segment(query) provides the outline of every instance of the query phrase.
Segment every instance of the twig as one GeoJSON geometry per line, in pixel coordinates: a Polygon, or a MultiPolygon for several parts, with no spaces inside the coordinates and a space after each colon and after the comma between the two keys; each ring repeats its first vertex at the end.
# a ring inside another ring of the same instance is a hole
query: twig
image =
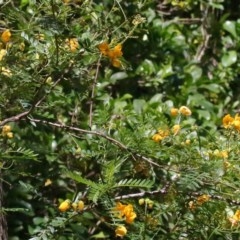
{"type": "Polygon", "coordinates": [[[124,17],[125,21],[127,21],[127,18],[121,6],[121,5],[118,0],[115,0],[119,7],[124,17]]]}
{"type": "MultiPolygon", "coordinates": [[[[213,199],[226,202],[230,204],[240,206],[240,201],[235,200],[223,197],[218,195],[212,194],[206,194],[209,195],[211,199],[213,199]]],[[[203,195],[202,193],[198,192],[193,192],[188,195],[193,196],[199,196],[203,195]]]]}
{"type": "Polygon", "coordinates": [[[9,122],[14,122],[18,121],[22,118],[28,115],[30,110],[23,112],[14,116],[7,118],[0,122],[0,126],[2,126],[9,122]]]}
{"type": "Polygon", "coordinates": [[[201,30],[203,38],[203,40],[201,44],[199,46],[197,50],[197,52],[194,58],[197,62],[200,62],[206,51],[206,50],[208,47],[209,40],[211,36],[207,31],[207,20],[209,12],[209,8],[207,7],[205,10],[204,15],[202,21],[201,30]]]}
{"type": "Polygon", "coordinates": [[[144,192],[130,194],[118,196],[113,199],[115,200],[119,200],[133,198],[137,198],[151,195],[166,194],[167,194],[167,192],[170,186],[170,182],[167,182],[165,186],[161,189],[153,191],[142,191],[144,192]]]}
{"type": "MultiPolygon", "coordinates": [[[[59,45],[58,36],[55,32],[54,37],[55,41],[56,53],[56,66],[58,66],[59,62],[59,45]]],[[[57,21],[56,12],[54,8],[54,2],[55,1],[51,0],[51,4],[52,14],[55,20],[56,21],[57,21]]]]}
{"type": "Polygon", "coordinates": [[[142,160],[146,161],[151,164],[161,168],[164,166],[161,166],[153,161],[153,159],[151,159],[141,155],[142,154],[135,153],[131,150],[125,145],[119,141],[109,136],[104,133],[96,131],[88,130],[83,129],[71,126],[65,125],[59,123],[47,121],[46,120],[36,119],[28,117],[28,118],[31,122],[40,123],[52,126],[59,128],[73,131],[78,132],[84,134],[89,134],[98,136],[104,138],[113,144],[117,146],[121,149],[127,151],[133,158],[135,161],[135,157],[141,158],[142,160]]]}

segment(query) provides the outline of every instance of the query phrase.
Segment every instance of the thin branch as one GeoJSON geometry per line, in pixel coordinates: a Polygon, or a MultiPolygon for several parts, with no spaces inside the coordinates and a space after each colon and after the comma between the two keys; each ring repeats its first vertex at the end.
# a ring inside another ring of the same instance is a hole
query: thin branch
{"type": "Polygon", "coordinates": [[[0,126],[2,126],[9,122],[16,122],[23,118],[24,117],[28,115],[30,110],[23,112],[14,116],[7,118],[0,122],[0,126]]]}
{"type": "Polygon", "coordinates": [[[142,191],[144,192],[130,194],[118,196],[113,199],[115,200],[119,200],[133,198],[138,198],[146,196],[162,194],[167,194],[167,192],[170,186],[170,185],[169,181],[163,188],[158,190],[152,191],[142,191]]]}
{"type": "Polygon", "coordinates": [[[109,136],[104,133],[96,131],[88,130],[83,129],[71,126],[65,125],[59,123],[38,119],[28,117],[28,119],[32,122],[48,125],[63,129],[78,132],[84,134],[89,134],[98,136],[103,138],[107,140],[113,144],[117,146],[121,149],[127,151],[131,155],[134,160],[136,160],[135,157],[141,158],[143,160],[149,163],[158,167],[164,167],[154,162],[154,160],[141,155],[142,154],[135,153],[125,145],[119,141],[109,136]]]}
{"type": "MultiPolygon", "coordinates": [[[[213,199],[226,202],[230,204],[240,206],[240,201],[235,200],[228,198],[223,197],[218,195],[212,194],[206,194],[209,195],[211,199],[213,199]]],[[[189,194],[191,198],[192,197],[198,197],[202,195],[203,195],[203,193],[197,192],[193,192],[189,194]]]]}
{"type": "Polygon", "coordinates": [[[121,6],[121,5],[118,0],[116,0],[116,2],[118,5],[124,17],[125,21],[127,21],[127,18],[121,6]]]}
{"type": "MultiPolygon", "coordinates": [[[[58,66],[59,62],[59,43],[58,36],[55,32],[54,37],[55,41],[56,53],[56,66],[58,66]]],[[[55,1],[51,0],[51,4],[52,14],[55,20],[56,21],[57,21],[56,12],[54,8],[55,7],[54,2],[55,1]]]]}
{"type": "Polygon", "coordinates": [[[209,42],[211,35],[207,32],[208,24],[209,10],[209,8],[207,7],[204,12],[203,15],[201,29],[203,39],[202,42],[199,46],[197,50],[197,52],[194,58],[197,62],[201,62],[202,58],[205,54],[206,51],[208,47],[209,42]]]}

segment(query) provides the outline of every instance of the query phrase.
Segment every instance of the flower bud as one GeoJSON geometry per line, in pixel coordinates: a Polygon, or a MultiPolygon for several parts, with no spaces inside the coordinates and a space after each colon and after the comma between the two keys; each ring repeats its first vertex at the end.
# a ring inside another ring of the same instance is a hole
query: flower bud
{"type": "Polygon", "coordinates": [[[115,231],[116,237],[121,237],[121,238],[127,234],[127,230],[125,226],[121,225],[117,227],[115,231]]]}
{"type": "Polygon", "coordinates": [[[78,205],[75,201],[73,204],[72,202],[72,207],[74,211],[77,211],[78,205]]]}
{"type": "Polygon", "coordinates": [[[80,211],[82,211],[84,208],[84,202],[81,200],[80,200],[77,205],[77,209],[80,211]]]}
{"type": "Polygon", "coordinates": [[[71,203],[71,201],[67,199],[68,200],[63,201],[59,206],[58,208],[60,210],[58,211],[65,212],[70,209],[71,203]]]}
{"type": "Polygon", "coordinates": [[[177,124],[173,126],[172,129],[173,134],[176,135],[178,134],[181,128],[179,124],[177,124]]]}
{"type": "Polygon", "coordinates": [[[171,108],[170,111],[170,115],[174,117],[178,115],[179,111],[178,108],[171,108]]]}
{"type": "Polygon", "coordinates": [[[188,107],[185,106],[181,106],[179,110],[180,113],[185,116],[189,116],[193,113],[191,111],[188,107]]]}
{"type": "Polygon", "coordinates": [[[2,133],[7,133],[11,131],[11,126],[9,125],[4,125],[2,129],[2,133]]]}
{"type": "Polygon", "coordinates": [[[13,133],[11,132],[7,132],[6,136],[8,136],[6,137],[10,139],[13,138],[13,133]]]}
{"type": "Polygon", "coordinates": [[[138,205],[143,205],[145,203],[145,199],[144,198],[140,198],[142,199],[139,199],[138,203],[140,204],[138,205]]]}

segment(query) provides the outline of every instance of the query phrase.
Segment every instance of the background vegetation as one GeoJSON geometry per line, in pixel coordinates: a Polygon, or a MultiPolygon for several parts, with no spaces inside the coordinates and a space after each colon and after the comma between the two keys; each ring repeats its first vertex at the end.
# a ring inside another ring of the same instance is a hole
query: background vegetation
{"type": "Polygon", "coordinates": [[[0,196],[2,240],[39,239],[59,239],[63,240],[86,239],[239,239],[240,204],[239,193],[239,142],[240,120],[237,114],[239,106],[239,66],[240,31],[239,6],[235,1],[213,0],[134,0],[130,1],[112,0],[42,0],[0,1],[0,75],[1,177],[0,196]]]}

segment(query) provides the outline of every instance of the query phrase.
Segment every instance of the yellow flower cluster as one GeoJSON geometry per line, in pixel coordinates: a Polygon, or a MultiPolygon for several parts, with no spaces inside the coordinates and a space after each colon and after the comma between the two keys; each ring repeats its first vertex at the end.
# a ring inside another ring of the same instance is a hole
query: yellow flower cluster
{"type": "MultiPolygon", "coordinates": [[[[158,143],[159,142],[163,140],[165,138],[170,135],[170,131],[174,136],[176,135],[180,132],[181,128],[180,124],[176,124],[170,129],[172,130],[164,129],[158,129],[158,132],[153,135],[152,138],[153,141],[158,143]]],[[[184,106],[182,106],[178,109],[179,108],[171,108],[170,111],[170,115],[174,117],[178,116],[189,116],[193,113],[191,111],[188,107],[184,106]]],[[[189,140],[187,144],[191,143],[189,142],[189,140]]]]}
{"type": "Polygon", "coordinates": [[[211,197],[208,195],[204,194],[200,196],[195,200],[197,201],[190,201],[188,204],[190,210],[194,210],[197,206],[200,206],[206,202],[207,202],[209,201],[211,197]]]}
{"type": "Polygon", "coordinates": [[[61,203],[58,208],[60,210],[58,211],[65,212],[71,209],[71,208],[75,211],[82,211],[84,208],[84,202],[81,200],[77,202],[72,203],[69,199],[67,199],[61,203]]]}
{"type": "Polygon", "coordinates": [[[209,201],[210,200],[210,196],[208,195],[204,194],[200,196],[199,196],[196,201],[197,205],[202,205],[204,203],[209,201]]]}
{"type": "Polygon", "coordinates": [[[223,126],[224,128],[229,129],[234,129],[238,131],[239,133],[240,131],[240,117],[237,113],[233,118],[230,114],[228,114],[224,116],[222,120],[223,126]]]}
{"type": "Polygon", "coordinates": [[[4,125],[2,129],[2,136],[5,137],[9,138],[9,139],[13,138],[13,133],[10,131],[12,130],[10,125],[4,125]]]}
{"type": "Polygon", "coordinates": [[[230,219],[228,220],[232,223],[232,227],[233,226],[237,225],[240,221],[240,210],[237,210],[233,216],[227,219],[230,219]]]}
{"type": "Polygon", "coordinates": [[[171,108],[170,111],[170,115],[173,116],[178,116],[176,115],[180,114],[184,116],[189,116],[193,113],[191,111],[188,107],[184,106],[182,106],[178,109],[179,108],[171,108]]]}
{"type": "Polygon", "coordinates": [[[79,47],[78,41],[77,38],[68,38],[67,40],[66,38],[65,45],[66,43],[66,48],[67,48],[72,52],[76,52],[79,47]]]}
{"type": "Polygon", "coordinates": [[[152,136],[152,140],[155,142],[159,142],[163,140],[165,138],[170,135],[170,133],[168,129],[162,130],[164,129],[158,129],[158,132],[156,133],[152,136]]]}
{"type": "MultiPolygon", "coordinates": [[[[158,132],[153,135],[152,138],[153,141],[158,143],[158,142],[162,141],[162,140],[170,135],[170,131],[167,129],[158,129],[158,132]]],[[[174,134],[172,135],[177,135],[181,129],[181,126],[178,124],[177,124],[173,126],[171,130],[171,132],[174,134]]]]}
{"type": "MultiPolygon", "coordinates": [[[[5,29],[7,30],[3,31],[0,37],[1,40],[0,45],[0,61],[2,61],[7,54],[7,49],[8,49],[10,45],[9,41],[10,43],[11,37],[11,33],[9,29],[5,29]]],[[[11,77],[12,73],[10,72],[12,71],[7,68],[3,66],[1,67],[0,68],[0,73],[6,76],[11,77]]]]}
{"type": "Polygon", "coordinates": [[[133,223],[134,220],[137,216],[133,209],[133,208],[132,204],[129,204],[125,205],[120,202],[118,202],[117,201],[116,206],[113,210],[118,212],[118,217],[120,218],[124,218],[125,222],[129,224],[133,223]]]}
{"type": "Polygon", "coordinates": [[[223,150],[221,151],[217,149],[213,151],[213,155],[220,158],[227,159],[228,157],[228,151],[227,150],[223,150]]]}
{"type": "Polygon", "coordinates": [[[99,50],[102,54],[103,55],[109,58],[113,66],[118,68],[121,67],[121,61],[118,59],[123,56],[122,50],[122,46],[121,44],[117,44],[114,48],[110,48],[108,43],[107,42],[103,42],[99,44],[98,47],[99,50]]]}
{"type": "Polygon", "coordinates": [[[146,205],[148,209],[152,209],[153,207],[154,201],[150,200],[152,199],[146,198],[147,199],[141,198],[141,200],[140,198],[138,202],[140,206],[141,205],[145,204],[145,207],[146,205]]]}

